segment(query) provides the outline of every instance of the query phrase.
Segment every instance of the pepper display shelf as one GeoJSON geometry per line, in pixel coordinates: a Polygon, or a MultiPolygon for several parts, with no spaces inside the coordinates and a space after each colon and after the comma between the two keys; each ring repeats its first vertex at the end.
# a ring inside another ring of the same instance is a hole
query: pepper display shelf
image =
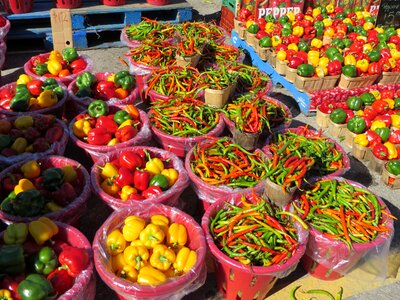
{"type": "Polygon", "coordinates": [[[247,51],[251,58],[253,65],[258,67],[262,71],[266,73],[270,76],[273,83],[275,84],[279,83],[280,84],[289,91],[298,104],[300,109],[303,114],[308,115],[310,114],[310,106],[311,100],[310,95],[304,92],[300,92],[293,83],[291,83],[277,72],[268,62],[262,60],[256,52],[254,48],[248,45],[245,40],[240,39],[237,32],[233,30],[231,36],[231,40],[234,45],[247,51]]]}

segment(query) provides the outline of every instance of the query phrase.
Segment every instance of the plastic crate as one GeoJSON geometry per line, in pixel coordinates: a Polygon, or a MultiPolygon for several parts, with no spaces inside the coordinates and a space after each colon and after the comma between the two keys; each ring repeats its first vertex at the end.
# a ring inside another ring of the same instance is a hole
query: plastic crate
{"type": "Polygon", "coordinates": [[[225,6],[222,6],[221,9],[221,13],[220,26],[227,31],[228,34],[231,35],[231,32],[234,27],[234,14],[230,9],[225,6]]]}
{"type": "Polygon", "coordinates": [[[222,6],[229,8],[229,10],[231,10],[234,14],[235,12],[236,4],[236,0],[222,0],[222,6]]]}

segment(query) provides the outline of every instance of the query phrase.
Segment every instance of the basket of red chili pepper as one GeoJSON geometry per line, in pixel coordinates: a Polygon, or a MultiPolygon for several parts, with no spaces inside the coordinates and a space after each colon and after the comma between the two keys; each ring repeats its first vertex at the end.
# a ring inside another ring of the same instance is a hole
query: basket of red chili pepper
{"type": "Polygon", "coordinates": [[[60,156],[47,156],[42,158],[27,160],[13,165],[7,168],[0,173],[0,180],[2,187],[0,213],[0,218],[4,223],[28,222],[41,216],[71,224],[77,222],[84,213],[91,192],[90,187],[90,180],[88,172],[76,161],[60,156]]]}
{"type": "Polygon", "coordinates": [[[93,254],[90,243],[80,231],[68,224],[52,221],[44,216],[36,220],[25,223],[17,223],[8,225],[4,231],[0,233],[0,265],[3,275],[0,281],[0,290],[4,299],[43,299],[47,298],[58,299],[94,299],[96,292],[96,283],[92,258],[93,254]]]}
{"type": "Polygon", "coordinates": [[[206,270],[205,259],[207,247],[202,229],[192,217],[176,208],[154,203],[150,203],[144,206],[134,206],[118,210],[112,214],[98,230],[95,235],[93,245],[95,266],[102,280],[123,299],[163,300],[172,299],[180,299],[202,286],[206,278],[206,270]]]}
{"type": "Polygon", "coordinates": [[[275,206],[253,192],[242,195],[228,196],[217,201],[208,208],[202,219],[202,226],[205,233],[208,247],[215,258],[217,287],[226,299],[231,300],[239,298],[244,299],[264,299],[277,280],[285,277],[295,270],[306,249],[308,234],[307,225],[298,217],[275,206]]]}
{"type": "Polygon", "coordinates": [[[124,106],[108,105],[107,102],[100,100],[95,100],[88,105],[88,110],[78,115],[71,121],[69,126],[70,132],[69,131],[70,138],[75,145],[85,150],[91,157],[95,161],[102,155],[108,152],[135,145],[139,145],[147,142],[151,138],[151,134],[148,117],[146,113],[136,108],[132,103],[124,106]]]}
{"type": "Polygon", "coordinates": [[[392,215],[382,200],[360,184],[340,177],[326,177],[314,182],[302,191],[298,200],[292,203],[295,212],[311,226],[310,234],[306,252],[302,261],[304,267],[313,276],[323,280],[334,280],[341,277],[357,266],[361,259],[372,265],[369,269],[381,270],[387,263],[383,261],[387,258],[389,248],[394,232],[392,215]],[[372,266],[374,258],[380,257],[379,265],[372,266]]]}
{"type": "Polygon", "coordinates": [[[144,147],[136,146],[111,152],[101,157],[94,165],[91,172],[91,180],[93,189],[111,208],[116,209],[123,207],[136,207],[150,203],[160,203],[172,206],[180,206],[179,198],[184,189],[189,185],[187,173],[180,159],[173,154],[167,151],[152,147],[144,147]]]}

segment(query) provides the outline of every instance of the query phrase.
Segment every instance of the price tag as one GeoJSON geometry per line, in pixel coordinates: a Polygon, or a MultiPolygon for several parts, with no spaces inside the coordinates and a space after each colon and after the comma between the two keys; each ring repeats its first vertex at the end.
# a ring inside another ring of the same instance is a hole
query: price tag
{"type": "Polygon", "coordinates": [[[50,10],[51,25],[52,29],[53,43],[53,48],[60,51],[67,47],[73,47],[72,30],[72,25],[71,18],[70,9],[59,9],[55,8],[50,10]]]}
{"type": "Polygon", "coordinates": [[[377,25],[386,26],[393,26],[397,29],[400,25],[400,1],[398,0],[381,0],[381,1],[378,14],[376,23],[377,25]]]}

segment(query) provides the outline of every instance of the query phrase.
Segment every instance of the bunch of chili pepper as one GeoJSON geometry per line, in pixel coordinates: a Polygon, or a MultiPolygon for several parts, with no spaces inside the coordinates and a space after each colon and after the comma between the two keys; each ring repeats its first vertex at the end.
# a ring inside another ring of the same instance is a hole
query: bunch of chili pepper
{"type": "Polygon", "coordinates": [[[241,200],[242,206],[226,203],[226,208],[219,210],[211,220],[210,225],[210,232],[217,246],[229,257],[247,265],[258,266],[269,266],[283,263],[295,253],[299,244],[298,241],[297,230],[286,215],[294,216],[291,212],[286,212],[268,202],[254,193],[249,196],[242,196],[241,200]]]}
{"type": "MultiPolygon", "coordinates": [[[[344,288],[340,287],[339,291],[334,295],[330,292],[326,290],[322,289],[310,289],[306,291],[302,291],[303,295],[304,293],[308,294],[313,295],[311,294],[320,295],[327,297],[328,299],[341,300],[343,299],[343,289],[344,288]]],[[[296,293],[301,287],[302,286],[297,286],[293,288],[290,293],[290,300],[297,300],[296,293]]],[[[314,297],[310,298],[313,299],[314,299],[314,297]]]]}
{"type": "Polygon", "coordinates": [[[179,276],[191,271],[197,261],[197,253],[195,249],[189,248],[187,227],[183,224],[174,222],[162,214],[153,214],[147,220],[139,216],[131,215],[126,217],[121,228],[116,228],[110,231],[106,238],[106,247],[111,256],[110,262],[112,271],[118,276],[128,281],[144,285],[158,285],[163,283],[171,277],[179,276]]]}
{"type": "Polygon", "coordinates": [[[256,67],[238,63],[231,66],[230,69],[238,73],[238,80],[236,88],[236,92],[240,94],[243,93],[256,93],[265,89],[268,84],[271,80],[269,76],[265,73],[261,71],[256,67]]]}
{"type": "Polygon", "coordinates": [[[199,64],[202,65],[209,63],[225,64],[228,62],[236,62],[242,53],[240,49],[234,46],[230,45],[222,44],[223,45],[215,44],[207,44],[203,52],[202,58],[199,64]]]}
{"type": "Polygon", "coordinates": [[[262,100],[255,98],[250,102],[239,102],[236,104],[231,103],[227,105],[227,113],[231,119],[235,122],[235,127],[242,132],[255,133],[259,133],[263,130],[264,126],[269,127],[268,119],[262,116],[261,111],[265,106],[260,104],[262,100]]]}
{"type": "Polygon", "coordinates": [[[382,221],[382,215],[384,214],[392,218],[396,218],[386,211],[381,205],[374,194],[367,190],[350,184],[346,180],[340,181],[333,179],[326,179],[316,182],[302,192],[298,202],[292,204],[299,216],[316,229],[320,231],[327,237],[344,242],[350,247],[355,243],[366,243],[374,240],[378,234],[391,231],[382,221]]]}
{"type": "Polygon", "coordinates": [[[145,95],[147,98],[149,90],[153,90],[159,94],[167,96],[176,96],[178,95],[187,97],[188,96],[195,96],[200,90],[199,88],[198,90],[200,74],[196,68],[190,67],[185,68],[177,66],[168,66],[170,67],[163,68],[159,70],[153,70],[148,81],[148,87],[146,90],[145,95]]]}
{"type": "Polygon", "coordinates": [[[144,17],[143,20],[137,24],[131,24],[125,28],[128,38],[132,40],[140,40],[138,41],[152,40],[155,38],[160,41],[173,37],[175,31],[174,27],[168,23],[160,23],[155,20],[149,19],[144,17]]]}
{"type": "Polygon", "coordinates": [[[150,120],[152,125],[166,133],[175,136],[188,137],[193,136],[204,135],[214,128],[219,123],[219,113],[201,101],[195,99],[185,98],[173,98],[166,100],[157,102],[153,104],[150,110],[151,115],[150,120]]]}
{"type": "Polygon", "coordinates": [[[225,185],[236,188],[240,188],[253,187],[261,180],[265,178],[266,170],[265,162],[262,153],[258,152],[254,153],[249,152],[237,144],[231,142],[227,137],[211,139],[201,144],[196,144],[193,153],[193,157],[190,161],[191,170],[205,182],[212,185],[225,185]]]}
{"type": "Polygon", "coordinates": [[[192,56],[196,54],[202,54],[202,50],[204,46],[206,41],[202,39],[190,37],[189,38],[181,39],[178,43],[176,47],[176,51],[178,55],[183,56],[192,56]]]}
{"type": "Polygon", "coordinates": [[[139,46],[135,48],[131,48],[129,53],[125,55],[127,55],[134,61],[139,64],[148,66],[157,67],[164,67],[174,65],[176,61],[175,60],[176,47],[172,46],[168,43],[164,42],[157,44],[150,41],[149,42],[143,43],[139,46]]]}
{"type": "Polygon", "coordinates": [[[186,22],[175,26],[176,29],[181,36],[192,37],[206,39],[213,41],[217,40],[224,37],[225,35],[222,29],[216,25],[214,21],[208,22],[196,21],[198,22],[186,22]]]}
{"type": "Polygon", "coordinates": [[[224,66],[220,66],[218,69],[208,68],[200,74],[202,85],[205,88],[220,90],[224,89],[236,83],[238,77],[237,73],[224,66]]]}

